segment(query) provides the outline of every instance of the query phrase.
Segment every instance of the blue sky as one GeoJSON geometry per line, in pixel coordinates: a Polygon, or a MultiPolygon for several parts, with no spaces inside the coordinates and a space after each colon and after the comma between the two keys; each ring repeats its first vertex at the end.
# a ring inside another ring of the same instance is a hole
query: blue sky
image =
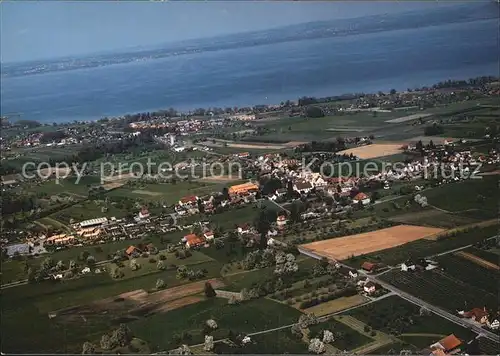
{"type": "Polygon", "coordinates": [[[2,1],[0,5],[0,25],[1,61],[6,62],[24,61],[86,54],[104,51],[125,49],[129,47],[148,46],[188,39],[207,37],[218,35],[279,27],[286,25],[321,20],[358,17],[373,14],[401,12],[439,5],[434,2],[326,2],[257,2],[243,1],[221,2],[214,1],[198,2],[165,2],[81,1],[77,2],[63,1],[39,1],[35,2],[15,1],[2,1]]]}

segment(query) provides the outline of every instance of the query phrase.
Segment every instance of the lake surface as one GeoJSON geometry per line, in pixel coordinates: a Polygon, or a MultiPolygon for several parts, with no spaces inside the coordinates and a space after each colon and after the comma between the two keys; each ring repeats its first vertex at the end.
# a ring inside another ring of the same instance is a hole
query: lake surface
{"type": "Polygon", "coordinates": [[[484,75],[499,75],[498,19],[438,26],[290,42],[242,48],[181,55],[161,59],[77,70],[2,78],[1,89],[1,102],[2,114],[21,113],[23,118],[47,122],[60,122],[78,120],[94,120],[106,116],[116,116],[130,113],[150,111],[172,107],[182,110],[198,108],[276,104],[286,99],[295,100],[301,96],[327,96],[355,92],[387,91],[393,88],[399,90],[432,84],[445,79],[463,79],[484,75]]]}

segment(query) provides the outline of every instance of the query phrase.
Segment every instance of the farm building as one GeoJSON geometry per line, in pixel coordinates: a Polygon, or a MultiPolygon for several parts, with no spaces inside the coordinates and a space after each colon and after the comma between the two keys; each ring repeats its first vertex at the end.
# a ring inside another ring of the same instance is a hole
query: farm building
{"type": "Polygon", "coordinates": [[[485,308],[481,309],[482,308],[474,308],[469,311],[465,312],[460,310],[459,314],[465,318],[469,318],[479,323],[483,324],[487,324],[488,322],[488,313],[485,308]]]}
{"type": "Polygon", "coordinates": [[[184,242],[186,247],[188,248],[192,248],[204,245],[205,243],[205,239],[204,237],[200,237],[195,234],[190,234],[183,237],[182,242],[184,242]]]}
{"type": "Polygon", "coordinates": [[[194,196],[189,196],[181,198],[178,203],[181,206],[191,206],[196,203],[197,203],[198,197],[193,195],[194,196]]]}
{"type": "Polygon", "coordinates": [[[454,334],[451,334],[440,340],[436,343],[430,345],[431,350],[441,349],[444,353],[448,353],[459,351],[459,347],[463,344],[462,343],[454,334]]]}
{"type": "Polygon", "coordinates": [[[98,218],[86,220],[79,223],[81,229],[82,228],[86,228],[94,226],[99,226],[104,224],[108,222],[108,219],[105,217],[101,217],[103,218],[98,218]]]}
{"type": "Polygon", "coordinates": [[[205,231],[203,235],[206,240],[209,241],[213,240],[214,238],[214,233],[211,231],[205,231]]]}
{"type": "Polygon", "coordinates": [[[361,268],[366,271],[371,272],[375,271],[377,267],[376,264],[366,261],[362,264],[361,268]]]}
{"type": "Polygon", "coordinates": [[[17,253],[21,255],[29,254],[30,249],[28,244],[23,244],[18,244],[7,246],[6,247],[6,251],[8,256],[11,257],[15,254],[17,253]]]}
{"type": "Polygon", "coordinates": [[[302,192],[307,193],[313,189],[313,187],[311,184],[311,183],[303,181],[301,182],[299,181],[294,184],[293,189],[298,192],[302,192]]]}
{"type": "Polygon", "coordinates": [[[235,185],[234,185],[229,188],[229,194],[233,195],[247,193],[253,192],[257,192],[259,188],[256,184],[249,182],[241,184],[235,185]]]}
{"type": "Polygon", "coordinates": [[[369,204],[370,202],[370,198],[364,193],[361,192],[354,196],[353,201],[354,204],[358,204],[360,202],[364,205],[369,204]]]}

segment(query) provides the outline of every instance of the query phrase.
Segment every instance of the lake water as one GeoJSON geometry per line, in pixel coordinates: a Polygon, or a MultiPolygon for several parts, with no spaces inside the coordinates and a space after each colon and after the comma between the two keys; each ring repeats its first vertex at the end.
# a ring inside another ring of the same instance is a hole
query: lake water
{"type": "Polygon", "coordinates": [[[287,99],[294,100],[301,96],[326,96],[354,92],[375,92],[379,90],[403,89],[432,84],[440,80],[461,79],[483,75],[499,75],[498,19],[463,23],[314,40],[309,40],[185,55],[147,61],[85,69],[8,78],[2,78],[1,103],[2,113],[22,113],[22,118],[48,122],[59,122],[77,120],[91,120],[130,113],[150,111],[172,107],[182,110],[198,108],[275,104],[287,99]]]}

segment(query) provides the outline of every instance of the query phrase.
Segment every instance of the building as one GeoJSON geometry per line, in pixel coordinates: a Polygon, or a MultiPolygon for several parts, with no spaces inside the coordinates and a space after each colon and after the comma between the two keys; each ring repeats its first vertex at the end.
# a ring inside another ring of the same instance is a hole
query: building
{"type": "Polygon", "coordinates": [[[205,239],[204,237],[200,237],[195,234],[189,234],[185,236],[184,237],[182,240],[185,244],[186,248],[193,248],[201,246],[205,244],[205,239]]]}
{"type": "Polygon", "coordinates": [[[250,182],[245,183],[231,186],[228,190],[229,194],[232,195],[247,193],[257,192],[259,189],[258,185],[255,184],[250,182]]]}
{"type": "Polygon", "coordinates": [[[313,187],[310,182],[301,181],[294,183],[293,189],[298,192],[302,192],[307,194],[309,192],[313,189],[313,187]]]}
{"type": "Polygon", "coordinates": [[[488,313],[485,308],[481,309],[482,308],[474,308],[469,311],[465,312],[460,310],[459,314],[465,318],[472,319],[472,320],[484,325],[484,324],[488,324],[488,313]]]}
{"type": "Polygon", "coordinates": [[[246,234],[250,233],[251,229],[250,225],[246,224],[241,224],[243,225],[238,225],[236,231],[240,234],[246,234]]]}
{"type": "Polygon", "coordinates": [[[366,205],[370,203],[370,198],[364,193],[361,192],[357,194],[356,195],[353,199],[353,203],[356,204],[357,204],[360,202],[364,205],[366,205]]]}
{"type": "Polygon", "coordinates": [[[147,208],[143,207],[139,213],[138,216],[139,219],[146,219],[150,217],[150,214],[147,208]]]}
{"type": "Polygon", "coordinates": [[[99,226],[107,223],[108,221],[109,220],[105,217],[101,217],[103,218],[98,218],[86,220],[79,223],[79,224],[81,228],[85,228],[95,226],[99,226]]]}
{"type": "Polygon", "coordinates": [[[214,239],[214,233],[211,231],[205,231],[203,235],[207,242],[208,241],[213,241],[214,239]]]}
{"type": "Polygon", "coordinates": [[[362,265],[361,268],[366,271],[370,272],[374,272],[376,269],[376,264],[369,262],[365,261],[362,265]]]}
{"type": "Polygon", "coordinates": [[[140,250],[136,247],[132,245],[128,247],[125,252],[128,256],[132,256],[135,255],[140,254],[140,250]]]}
{"type": "Polygon", "coordinates": [[[181,198],[180,202],[179,200],[179,205],[183,207],[187,206],[191,206],[197,203],[198,197],[193,195],[194,196],[189,196],[181,198]]]}
{"type": "Polygon", "coordinates": [[[276,223],[278,228],[283,229],[287,222],[286,216],[282,215],[281,215],[277,217],[277,219],[276,223]]]}
{"type": "Polygon", "coordinates": [[[370,294],[374,293],[376,290],[376,284],[370,281],[366,283],[365,284],[363,288],[363,289],[365,293],[370,294]]]}
{"type": "Polygon", "coordinates": [[[451,334],[440,340],[436,343],[430,345],[431,350],[441,349],[445,354],[454,353],[460,351],[460,347],[463,343],[453,334],[451,334]]]}

